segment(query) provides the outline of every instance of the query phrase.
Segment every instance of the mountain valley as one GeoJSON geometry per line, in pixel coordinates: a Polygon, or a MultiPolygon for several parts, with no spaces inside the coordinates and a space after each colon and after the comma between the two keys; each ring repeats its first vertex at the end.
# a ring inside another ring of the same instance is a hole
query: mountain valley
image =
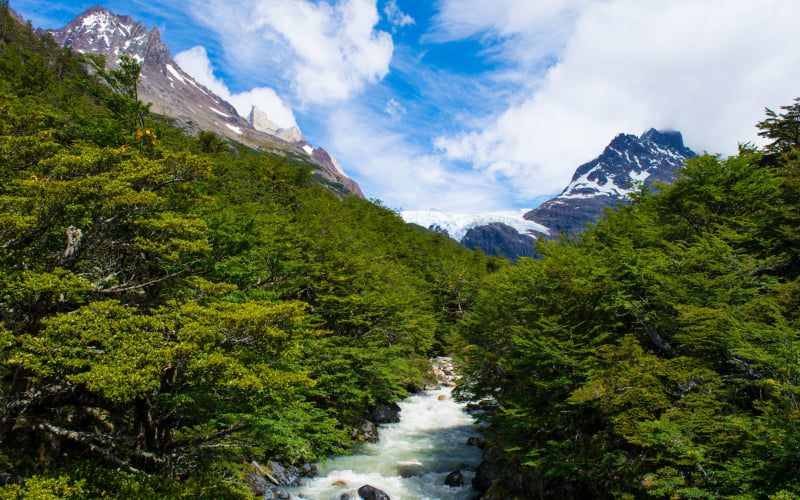
{"type": "MultiPolygon", "coordinates": [[[[92,8],[60,31],[36,31],[1,3],[0,17],[0,499],[75,500],[97,498],[245,500],[464,499],[680,499],[797,500],[800,490],[800,100],[771,110],[755,126],[765,145],[739,143],[737,155],[694,154],[677,131],[649,129],[639,136],[618,134],[597,158],[579,166],[562,193],[536,208],[469,215],[435,211],[398,213],[364,197],[327,150],[309,145],[298,129],[283,129],[254,107],[246,118],[175,65],[157,31],[101,8],[92,8]],[[104,69],[92,51],[120,64],[104,69]]],[[[395,27],[413,22],[394,12],[395,27]]]]}

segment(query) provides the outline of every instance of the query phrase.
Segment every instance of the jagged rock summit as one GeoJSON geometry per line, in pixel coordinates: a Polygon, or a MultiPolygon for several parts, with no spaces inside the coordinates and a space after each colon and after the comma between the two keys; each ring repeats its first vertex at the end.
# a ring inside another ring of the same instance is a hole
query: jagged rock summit
{"type": "Polygon", "coordinates": [[[601,215],[604,208],[611,207],[628,196],[638,182],[649,186],[656,181],[668,183],[673,181],[676,172],[686,159],[695,156],[694,152],[684,145],[682,135],[676,131],[660,131],[651,128],[639,137],[628,134],[620,134],[612,140],[599,157],[578,167],[569,185],[557,196],[524,215],[525,219],[538,222],[550,229],[550,234],[543,237],[556,237],[561,232],[578,233],[601,215]]]}
{"type": "Polygon", "coordinates": [[[280,138],[290,143],[306,142],[298,127],[294,126],[286,128],[282,128],[270,119],[266,112],[263,111],[256,106],[252,106],[251,110],[248,117],[248,121],[256,130],[270,134],[280,138]]]}
{"type": "Polygon", "coordinates": [[[108,66],[115,66],[122,55],[136,59],[142,66],[139,93],[140,101],[152,103],[151,111],[170,117],[191,131],[207,130],[259,149],[273,153],[303,157],[319,167],[317,172],[325,184],[335,192],[364,197],[358,185],[341,170],[315,160],[313,154],[315,150],[305,140],[297,127],[281,129],[260,110],[253,109],[249,120],[241,117],[233,106],[182,70],[174,61],[157,28],[149,30],[129,16],[118,15],[99,5],[89,9],[62,28],[50,32],[57,42],[78,51],[106,55],[108,66]]]}

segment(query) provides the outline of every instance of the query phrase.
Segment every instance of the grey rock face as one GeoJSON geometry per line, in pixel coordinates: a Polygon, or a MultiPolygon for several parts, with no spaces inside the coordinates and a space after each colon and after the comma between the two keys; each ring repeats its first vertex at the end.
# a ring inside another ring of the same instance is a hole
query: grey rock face
{"type": "Polygon", "coordinates": [[[530,257],[534,256],[535,237],[522,234],[513,228],[503,223],[492,223],[487,225],[470,229],[461,241],[463,245],[469,248],[479,248],[488,255],[502,255],[514,259],[521,257],[530,257]]]}
{"type": "Polygon", "coordinates": [[[694,152],[684,145],[681,134],[676,131],[660,131],[650,129],[639,137],[622,133],[614,138],[599,157],[578,167],[569,185],[556,197],[544,203],[539,207],[525,214],[526,219],[538,222],[551,229],[551,238],[558,237],[560,232],[575,234],[584,229],[588,223],[596,221],[602,214],[603,209],[612,207],[626,199],[636,183],[651,185],[657,181],[665,183],[672,182],[677,171],[686,159],[695,156],[694,152]]]}
{"type": "Polygon", "coordinates": [[[101,6],[91,8],[60,29],[49,32],[57,42],[78,51],[105,55],[109,66],[114,67],[123,55],[136,59],[142,66],[138,98],[145,103],[152,103],[151,111],[171,118],[191,132],[206,130],[267,152],[304,158],[318,167],[316,172],[331,185],[338,187],[341,193],[364,197],[357,185],[341,170],[319,162],[297,142],[304,140],[296,127],[280,129],[261,112],[263,117],[253,110],[250,121],[242,117],[232,105],[196,81],[175,63],[157,28],[149,30],[128,16],[119,16],[101,6]],[[254,112],[259,119],[253,119],[254,112]]]}

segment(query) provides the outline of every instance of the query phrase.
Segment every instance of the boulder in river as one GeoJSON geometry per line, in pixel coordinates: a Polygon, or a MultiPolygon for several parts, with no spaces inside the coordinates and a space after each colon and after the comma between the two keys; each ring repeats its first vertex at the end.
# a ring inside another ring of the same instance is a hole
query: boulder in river
{"type": "Polygon", "coordinates": [[[506,460],[502,458],[499,450],[492,448],[484,448],[483,455],[483,460],[476,470],[476,474],[472,482],[473,487],[477,490],[483,492],[488,490],[491,486],[493,481],[501,476],[506,464],[506,460]]]}
{"type": "Polygon", "coordinates": [[[423,462],[415,459],[403,461],[397,463],[397,473],[402,477],[406,478],[414,476],[423,474],[424,470],[423,462]]]}
{"type": "Polygon", "coordinates": [[[365,418],[377,424],[386,423],[395,423],[400,421],[400,407],[395,403],[383,402],[368,409],[365,418]]]}
{"type": "Polygon", "coordinates": [[[456,470],[447,475],[445,479],[445,484],[452,487],[459,487],[464,485],[464,477],[462,473],[458,470],[456,470]]]}
{"type": "Polygon", "coordinates": [[[299,486],[302,477],[313,477],[317,472],[315,464],[305,464],[297,466],[289,465],[283,465],[274,461],[270,461],[265,468],[253,461],[245,475],[245,479],[253,495],[261,496],[263,500],[283,500],[291,498],[290,494],[285,491],[283,487],[290,487],[299,486]]]}
{"type": "Polygon", "coordinates": [[[364,420],[360,428],[351,430],[351,437],[356,440],[365,442],[374,443],[379,440],[379,432],[376,424],[368,420],[364,420]]]}
{"type": "Polygon", "coordinates": [[[391,500],[388,494],[381,490],[372,486],[367,484],[359,488],[358,493],[360,497],[364,500],[391,500]]]}
{"type": "Polygon", "coordinates": [[[485,445],[485,443],[483,439],[477,436],[472,436],[467,439],[466,444],[469,446],[475,446],[481,449],[483,449],[485,445]]]}

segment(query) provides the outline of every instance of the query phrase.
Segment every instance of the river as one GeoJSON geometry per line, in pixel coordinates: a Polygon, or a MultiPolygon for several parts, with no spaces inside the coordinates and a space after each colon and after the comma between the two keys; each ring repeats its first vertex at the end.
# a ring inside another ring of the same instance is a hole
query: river
{"type": "Polygon", "coordinates": [[[307,480],[301,487],[290,489],[294,499],[326,500],[358,499],[357,490],[366,483],[386,492],[393,500],[419,500],[472,499],[478,493],[470,487],[474,472],[481,459],[481,449],[466,444],[469,437],[478,435],[472,417],[464,411],[464,405],[453,400],[451,386],[412,395],[400,403],[400,422],[379,425],[380,441],[356,445],[353,454],[335,457],[320,465],[320,476],[307,480]],[[464,477],[464,486],[447,486],[444,481],[448,474],[459,469],[464,477]]]}

